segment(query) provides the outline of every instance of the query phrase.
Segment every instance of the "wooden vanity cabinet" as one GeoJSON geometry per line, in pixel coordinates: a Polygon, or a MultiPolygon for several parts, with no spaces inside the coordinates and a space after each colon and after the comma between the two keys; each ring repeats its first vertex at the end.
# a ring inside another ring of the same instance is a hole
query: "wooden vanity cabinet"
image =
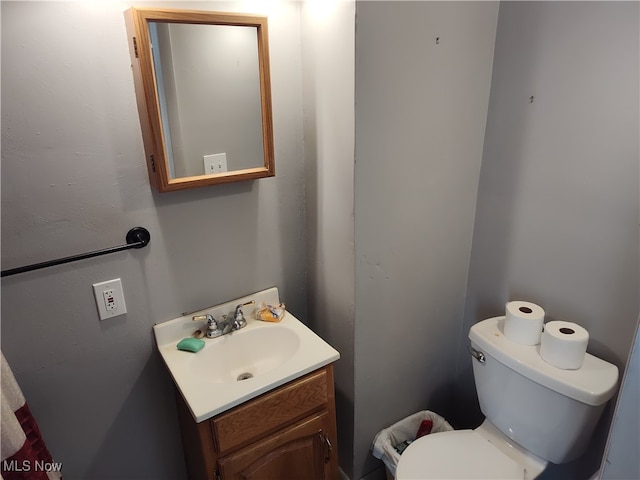
{"type": "Polygon", "coordinates": [[[338,474],[333,365],[328,365],[313,372],[244,403],[208,420],[198,423],[192,417],[181,395],[177,393],[178,408],[185,458],[190,479],[225,480],[337,480],[338,474]]]}

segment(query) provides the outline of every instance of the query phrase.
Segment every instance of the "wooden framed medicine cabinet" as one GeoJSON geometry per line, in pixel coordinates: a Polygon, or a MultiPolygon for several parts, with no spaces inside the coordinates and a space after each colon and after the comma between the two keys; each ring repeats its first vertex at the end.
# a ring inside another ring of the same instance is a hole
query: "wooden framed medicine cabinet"
{"type": "Polygon", "coordinates": [[[131,8],[125,12],[125,18],[139,115],[150,182],[155,189],[164,192],[274,176],[275,168],[269,62],[267,17],[249,14],[183,10],[131,8]]]}

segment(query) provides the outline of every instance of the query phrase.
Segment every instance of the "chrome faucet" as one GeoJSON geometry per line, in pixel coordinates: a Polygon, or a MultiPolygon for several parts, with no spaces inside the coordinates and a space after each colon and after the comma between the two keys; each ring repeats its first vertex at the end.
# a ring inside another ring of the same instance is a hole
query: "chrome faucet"
{"type": "Polygon", "coordinates": [[[206,321],[207,326],[206,335],[207,338],[215,338],[243,328],[247,323],[242,310],[242,307],[255,303],[252,299],[251,301],[237,305],[233,314],[231,315],[223,315],[222,320],[217,320],[210,314],[192,316],[192,321],[206,321]]]}

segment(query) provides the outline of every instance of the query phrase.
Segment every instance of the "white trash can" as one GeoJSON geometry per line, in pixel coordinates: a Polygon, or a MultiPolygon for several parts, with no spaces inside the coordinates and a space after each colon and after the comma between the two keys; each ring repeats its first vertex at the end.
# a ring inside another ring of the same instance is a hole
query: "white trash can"
{"type": "Polygon", "coordinates": [[[401,455],[396,448],[402,451],[406,445],[415,439],[419,428],[424,420],[431,420],[433,425],[430,434],[454,430],[452,426],[441,416],[431,411],[425,410],[416,413],[380,431],[374,439],[372,446],[372,452],[373,456],[383,461],[386,467],[387,480],[391,480],[395,479],[396,469],[401,455]]]}

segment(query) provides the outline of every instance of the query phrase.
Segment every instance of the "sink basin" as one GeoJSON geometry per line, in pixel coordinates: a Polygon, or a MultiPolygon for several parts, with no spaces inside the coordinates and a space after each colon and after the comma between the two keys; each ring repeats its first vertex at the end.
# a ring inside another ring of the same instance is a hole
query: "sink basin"
{"type": "Polygon", "coordinates": [[[300,339],[291,329],[277,325],[266,325],[262,328],[249,330],[243,329],[221,337],[210,343],[196,355],[191,355],[190,370],[205,381],[216,383],[232,383],[256,378],[279,367],[288,360],[298,351],[300,344],[300,339]]]}
{"type": "Polygon", "coordinates": [[[185,337],[190,337],[196,329],[204,326],[192,321],[192,316],[210,314],[217,319],[234,311],[235,306],[253,300],[258,304],[262,302],[273,305],[280,304],[278,288],[272,288],[158,324],[153,327],[158,349],[175,384],[197,422],[203,421],[259,395],[331,363],[339,359],[340,354],[288,311],[279,323],[272,323],[255,320],[250,314],[251,308],[245,309],[247,325],[242,329],[214,339],[204,339],[205,347],[196,353],[177,350],[177,343],[185,337]]]}

